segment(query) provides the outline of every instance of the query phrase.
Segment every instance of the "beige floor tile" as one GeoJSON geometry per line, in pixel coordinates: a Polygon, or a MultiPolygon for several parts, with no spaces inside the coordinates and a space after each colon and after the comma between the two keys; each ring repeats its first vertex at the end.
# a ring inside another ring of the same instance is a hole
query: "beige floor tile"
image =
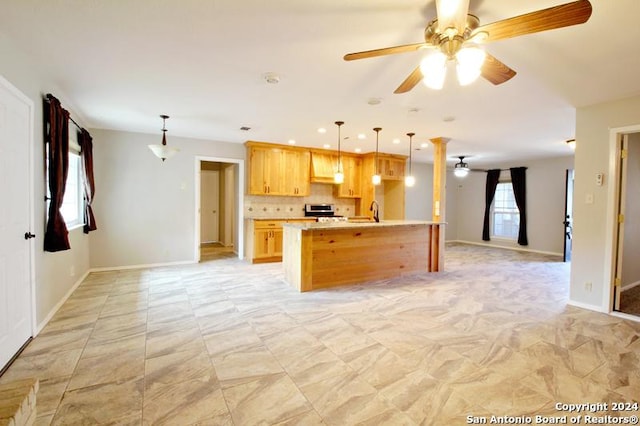
{"type": "Polygon", "coordinates": [[[104,353],[100,355],[92,357],[88,357],[82,356],[79,361],[68,384],[67,390],[73,390],[75,389],[108,383],[124,381],[144,377],[144,351],[138,350],[136,351],[126,351],[115,353],[104,353]]]}
{"type": "Polygon", "coordinates": [[[222,387],[226,388],[255,380],[263,376],[279,374],[284,372],[283,368],[270,351],[265,346],[257,346],[253,348],[231,353],[215,356],[211,358],[222,387]]]}
{"type": "Polygon", "coordinates": [[[53,353],[46,353],[38,355],[20,357],[16,359],[9,369],[0,377],[0,383],[5,383],[16,380],[35,377],[42,381],[48,379],[71,376],[82,353],[82,348],[53,353]]]}
{"type": "Polygon", "coordinates": [[[145,362],[145,391],[153,393],[153,387],[167,385],[189,380],[198,379],[212,383],[217,377],[211,361],[206,351],[203,349],[178,352],[168,354],[148,359],[145,362]]]}
{"type": "Polygon", "coordinates": [[[285,373],[281,373],[262,377],[240,385],[224,389],[223,393],[235,424],[240,425],[275,424],[310,411],[312,407],[293,382],[285,373]]]}
{"type": "Polygon", "coordinates": [[[200,350],[198,351],[204,351],[205,347],[203,339],[198,327],[181,330],[170,330],[158,329],[146,334],[146,358],[151,358],[176,352],[200,350]]]}

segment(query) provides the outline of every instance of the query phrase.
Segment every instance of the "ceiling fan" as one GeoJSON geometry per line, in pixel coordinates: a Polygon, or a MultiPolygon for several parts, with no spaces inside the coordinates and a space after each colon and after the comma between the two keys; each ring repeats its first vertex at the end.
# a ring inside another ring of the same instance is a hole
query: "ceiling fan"
{"type": "Polygon", "coordinates": [[[428,24],[424,32],[425,41],[416,43],[346,54],[343,59],[348,61],[427,49],[433,50],[394,91],[395,94],[408,92],[424,79],[427,86],[436,89],[442,88],[446,72],[447,61],[455,61],[459,81],[461,85],[469,84],[480,75],[495,85],[502,84],[516,75],[515,71],[479,47],[483,43],[525,35],[584,23],[591,17],[592,7],[589,0],[580,0],[517,16],[481,26],[479,19],[474,15],[468,13],[469,0],[436,0],[437,17],[428,24]]]}

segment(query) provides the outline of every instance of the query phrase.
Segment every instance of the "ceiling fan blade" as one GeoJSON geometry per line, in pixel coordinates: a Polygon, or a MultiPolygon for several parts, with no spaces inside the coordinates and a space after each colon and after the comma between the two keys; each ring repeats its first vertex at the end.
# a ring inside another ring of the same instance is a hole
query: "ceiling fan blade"
{"type": "Polygon", "coordinates": [[[436,0],[436,6],[439,32],[444,33],[446,29],[452,27],[457,29],[458,34],[462,35],[465,31],[467,20],[467,16],[469,8],[469,0],[436,0]]]}
{"type": "Polygon", "coordinates": [[[423,76],[420,70],[419,66],[414,69],[414,70],[398,87],[394,92],[396,94],[405,93],[413,89],[423,78],[423,76]]]}
{"type": "Polygon", "coordinates": [[[472,39],[476,34],[483,32],[487,34],[483,41],[488,42],[565,27],[584,23],[590,18],[592,11],[591,3],[587,0],[579,0],[573,2],[541,10],[518,16],[481,26],[474,30],[471,36],[472,39]]]}
{"type": "Polygon", "coordinates": [[[417,43],[384,48],[365,51],[352,53],[349,53],[344,56],[344,60],[348,61],[367,58],[407,52],[414,51],[425,47],[429,47],[430,45],[424,42],[420,42],[422,43],[417,43]]]}
{"type": "Polygon", "coordinates": [[[509,80],[516,75],[515,71],[488,53],[486,53],[486,57],[481,70],[481,76],[495,85],[501,84],[509,80]]]}

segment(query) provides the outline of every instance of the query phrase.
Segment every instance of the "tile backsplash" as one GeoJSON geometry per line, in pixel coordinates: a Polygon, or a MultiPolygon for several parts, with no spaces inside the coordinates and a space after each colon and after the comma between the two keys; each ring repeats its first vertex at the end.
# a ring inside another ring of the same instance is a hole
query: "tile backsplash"
{"type": "Polygon", "coordinates": [[[276,196],[244,195],[244,218],[271,218],[304,217],[304,204],[316,204],[327,203],[334,204],[336,208],[336,214],[344,216],[355,216],[355,199],[340,198],[334,197],[332,184],[311,184],[311,194],[306,197],[276,196]]]}

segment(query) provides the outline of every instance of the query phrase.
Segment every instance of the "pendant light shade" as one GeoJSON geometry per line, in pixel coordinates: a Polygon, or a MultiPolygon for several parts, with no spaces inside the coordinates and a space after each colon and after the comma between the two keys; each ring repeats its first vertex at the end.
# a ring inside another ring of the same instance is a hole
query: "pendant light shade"
{"type": "Polygon", "coordinates": [[[467,176],[470,170],[467,163],[463,161],[465,157],[466,156],[459,156],[460,161],[454,165],[454,175],[457,177],[462,178],[467,176]]]}
{"type": "Polygon", "coordinates": [[[341,139],[340,132],[341,126],[345,123],[342,121],[336,121],[335,123],[338,127],[338,159],[336,171],[334,175],[334,183],[338,184],[342,184],[344,181],[344,176],[342,164],[341,159],[341,139]]]}
{"type": "Polygon", "coordinates": [[[407,176],[405,176],[405,186],[409,187],[413,187],[415,184],[415,178],[412,174],[412,137],[416,134],[412,132],[406,134],[409,136],[409,172],[407,176]]]}
{"type": "Polygon", "coordinates": [[[376,141],[375,162],[375,172],[373,176],[372,177],[372,181],[373,185],[379,185],[381,182],[381,176],[379,173],[378,159],[379,147],[379,132],[383,129],[381,128],[377,127],[373,129],[376,133],[376,141]]]}
{"type": "Polygon", "coordinates": [[[179,149],[168,146],[166,140],[166,133],[167,131],[165,123],[169,116],[167,115],[159,115],[163,120],[163,126],[162,130],[163,134],[161,144],[153,144],[148,146],[153,153],[164,162],[166,159],[171,157],[177,153],[179,149]]]}

